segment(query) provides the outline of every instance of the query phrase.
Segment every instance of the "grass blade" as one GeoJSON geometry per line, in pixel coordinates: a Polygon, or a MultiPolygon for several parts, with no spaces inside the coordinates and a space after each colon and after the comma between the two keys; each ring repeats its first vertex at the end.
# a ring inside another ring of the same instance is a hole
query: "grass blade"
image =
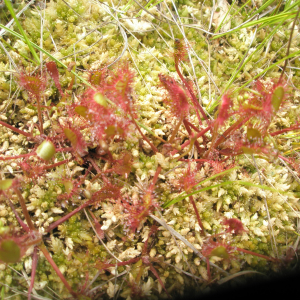
{"type": "Polygon", "coordinates": [[[9,0],[4,0],[6,6],[10,12],[15,21],[16,24],[19,30],[23,37],[24,42],[27,44],[33,56],[36,61],[35,63],[39,65],[40,63],[40,62],[39,58],[37,54],[32,46],[32,44],[29,40],[18,19],[15,13],[11,3],[9,0]]]}
{"type": "MultiPolygon", "coordinates": [[[[48,52],[45,50],[41,48],[41,47],[30,41],[28,42],[32,45],[31,46],[42,52],[47,56],[57,63],[59,65],[66,69],[68,68],[64,63],[60,61],[48,52]]],[[[0,28],[4,29],[5,30],[11,34],[25,42],[25,41],[24,37],[16,32],[5,26],[1,24],[0,23],[0,28]]],[[[75,72],[73,70],[69,71],[73,74],[80,80],[85,84],[90,87],[93,88],[90,83],[80,76],[75,72]]]]}
{"type": "MultiPolygon", "coordinates": [[[[186,198],[187,197],[209,190],[213,189],[214,188],[226,185],[238,185],[238,184],[250,187],[254,187],[259,188],[266,190],[268,190],[274,192],[278,192],[284,194],[288,193],[287,192],[281,191],[274,188],[269,187],[265,185],[258,184],[254,184],[250,182],[240,181],[236,180],[238,181],[225,181],[221,183],[207,187],[195,191],[186,195],[181,196],[174,199],[164,205],[163,207],[166,208],[173,204],[174,204],[186,198]]],[[[200,184],[203,183],[202,181],[200,184]]]]}

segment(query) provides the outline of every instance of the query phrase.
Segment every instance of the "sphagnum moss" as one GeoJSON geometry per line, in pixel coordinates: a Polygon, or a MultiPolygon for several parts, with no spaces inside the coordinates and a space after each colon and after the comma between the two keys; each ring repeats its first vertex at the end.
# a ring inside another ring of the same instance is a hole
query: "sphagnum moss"
{"type": "MultiPolygon", "coordinates": [[[[136,70],[131,97],[137,101],[139,120],[148,130],[135,131],[131,124],[125,141],[117,137],[109,142],[96,140],[93,132],[87,128],[83,110],[76,116],[70,107],[79,101],[86,87],[58,65],[60,76],[59,81],[63,90],[72,89],[67,98],[62,98],[54,82],[49,79],[42,103],[48,107],[43,113],[45,133],[54,141],[53,133],[58,133],[70,120],[81,129],[88,150],[96,155],[83,162],[77,152],[58,151],[60,146],[55,143],[56,159],[53,163],[68,160],[65,164],[49,169],[37,168],[41,165],[40,155],[14,160],[1,160],[1,179],[17,178],[22,181],[22,194],[35,227],[44,235],[43,240],[58,268],[74,291],[93,298],[131,297],[165,298],[169,294],[183,294],[187,288],[205,288],[209,282],[245,270],[257,270],[261,272],[280,271],[281,265],[291,260],[290,249],[298,250],[296,221],[299,216],[299,180],[291,165],[282,163],[275,157],[256,157],[254,162],[250,155],[238,155],[234,163],[238,167],[227,174],[204,183],[197,189],[208,189],[193,195],[205,232],[199,226],[193,206],[187,197],[156,214],[181,235],[182,239],[174,239],[167,227],[157,224],[149,217],[139,224],[135,233],[128,230],[128,211],[138,218],[144,214],[138,208],[153,205],[157,208],[183,195],[177,187],[178,180],[191,164],[196,171],[199,182],[220,171],[217,165],[208,160],[201,165],[194,162],[179,161],[168,155],[169,150],[155,136],[168,140],[178,121],[165,102],[166,94],[159,83],[158,74],[167,74],[180,82],[172,56],[174,39],[183,39],[182,28],[177,24],[185,24],[184,33],[191,44],[189,61],[181,64],[182,73],[196,84],[195,92],[201,96],[201,103],[207,111],[220,96],[232,74],[247,52],[251,54],[262,41],[266,44],[240,71],[231,87],[232,90],[261,72],[268,65],[285,57],[290,30],[283,26],[267,41],[263,40],[273,29],[266,26],[256,32],[254,28],[245,28],[213,41],[198,28],[213,32],[223,18],[212,12],[212,2],[178,1],[175,11],[172,1],[164,1],[137,16],[140,7],[135,3],[120,2],[109,4],[73,0],[68,2],[52,1],[44,7],[28,8],[20,21],[29,39],[72,68],[75,60],[76,72],[86,79],[94,72],[110,64],[120,57],[136,70]],[[271,263],[250,253],[234,252],[228,261],[226,251],[220,256],[221,243],[206,259],[223,269],[227,275],[212,266],[208,268],[204,258],[196,255],[186,242],[190,243],[201,253],[210,242],[212,236],[228,243],[231,251],[235,247],[248,250],[265,257],[276,257],[281,263],[271,263]],[[93,176],[102,172],[117,183],[123,198],[115,201],[100,194],[106,183],[103,176],[94,181],[93,176]],[[47,228],[85,202],[92,200],[94,194],[101,195],[101,202],[95,203],[61,223],[54,231],[46,232],[47,228]],[[241,235],[226,234],[223,219],[240,219],[245,229],[241,235]],[[113,164],[125,153],[130,153],[132,168],[127,172],[113,164]],[[159,151],[154,153],[153,148],[143,138],[143,133],[159,151]],[[151,225],[158,226],[156,234],[150,237],[151,225]],[[261,182],[258,174],[263,177],[263,183],[272,190],[260,188],[261,182]],[[156,174],[155,193],[149,192],[156,174]],[[109,151],[113,157],[101,159],[109,151]],[[156,175],[158,167],[163,170],[156,175]]],[[[26,57],[30,57],[30,51],[25,43],[6,33],[3,37],[10,57],[3,52],[0,58],[0,120],[29,133],[34,137],[39,136],[38,108],[26,90],[20,92],[17,80],[13,80],[12,60],[26,73],[33,72],[35,67],[26,57]]],[[[36,270],[34,291],[47,298],[67,298],[71,293],[41,253],[36,270]]],[[[12,265],[13,269],[4,264],[0,265],[0,277],[5,295],[13,295],[20,284],[29,288],[30,282],[16,270],[32,276],[33,250],[31,245],[20,262],[12,265]]],[[[1,125],[1,153],[4,157],[22,155],[38,150],[37,146],[45,142],[37,143],[1,125]]],[[[24,221],[24,212],[19,207],[17,195],[12,192],[8,197],[2,193],[0,220],[1,237],[9,236],[11,228],[21,231],[14,209],[24,221]],[[9,196],[14,206],[9,206],[7,200],[9,196]]],[[[289,127],[297,122],[299,96],[294,88],[288,92],[289,99],[268,126],[272,133],[289,127]]],[[[295,131],[273,138],[280,153],[286,153],[297,147],[297,135],[295,131]]],[[[208,139],[212,139],[213,131],[207,131],[183,158],[200,159],[208,139]]],[[[298,86],[299,59],[296,57],[289,62],[288,75],[292,85],[298,86]]],[[[247,6],[227,23],[227,30],[243,23],[252,7],[247,6]]],[[[181,125],[173,143],[177,147],[192,138],[188,128],[181,125]]],[[[294,29],[291,52],[299,51],[298,27],[294,29]]],[[[232,100],[234,108],[248,100],[244,92],[232,100]]],[[[266,81],[280,77],[280,72],[274,69],[265,74],[266,81]]],[[[199,121],[195,113],[191,112],[188,123],[199,129],[199,121]]],[[[8,13],[4,9],[0,16],[2,25],[8,23],[8,13]]],[[[234,3],[230,16],[240,8],[234,3]]],[[[17,3],[16,10],[21,9],[26,3],[17,3]]],[[[233,116],[227,127],[236,122],[233,116]]],[[[72,146],[78,142],[74,136],[72,146]]],[[[234,162],[228,160],[227,168],[234,162]]],[[[58,140],[65,146],[65,140],[58,140]]]]}

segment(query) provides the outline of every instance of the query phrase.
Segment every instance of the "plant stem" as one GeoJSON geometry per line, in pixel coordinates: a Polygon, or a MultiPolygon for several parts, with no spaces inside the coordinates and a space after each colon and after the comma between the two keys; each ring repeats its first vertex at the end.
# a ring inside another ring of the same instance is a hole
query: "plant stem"
{"type": "Polygon", "coordinates": [[[253,255],[259,257],[263,258],[270,261],[274,262],[278,261],[274,258],[270,257],[257,253],[247,250],[237,247],[236,248],[237,250],[245,253],[253,255]]]}
{"type": "Polygon", "coordinates": [[[61,218],[50,225],[49,226],[46,230],[46,232],[50,232],[51,231],[61,224],[63,223],[77,213],[90,205],[97,201],[97,200],[92,199],[90,200],[89,200],[84,203],[69,213],[61,218]]]}
{"type": "Polygon", "coordinates": [[[184,116],[182,116],[179,120],[174,129],[170,138],[168,142],[169,142],[171,145],[176,135],[183,120],[184,116]]]}
{"type": "Polygon", "coordinates": [[[36,152],[30,152],[32,153],[23,154],[14,156],[10,156],[0,157],[0,160],[4,161],[14,159],[20,158],[33,156],[36,155],[36,152]]]}
{"type": "Polygon", "coordinates": [[[249,117],[243,117],[241,118],[235,123],[227,129],[215,143],[214,147],[216,148],[218,146],[225,141],[225,140],[229,135],[230,134],[244,125],[251,117],[252,116],[247,116],[249,117]]]}
{"type": "Polygon", "coordinates": [[[69,159],[65,159],[65,160],[49,165],[46,165],[42,167],[45,171],[46,170],[51,169],[64,164],[70,161],[69,159]]]}
{"type": "MultiPolygon", "coordinates": [[[[190,128],[190,123],[185,119],[184,118],[183,122],[186,129],[190,136],[192,135],[192,132],[190,128]]],[[[200,154],[205,150],[203,149],[201,149],[198,141],[196,139],[195,141],[195,145],[197,149],[199,155],[200,154]]],[[[198,129],[197,132],[199,132],[198,129]]]]}
{"type": "Polygon", "coordinates": [[[30,138],[34,138],[33,137],[31,134],[17,128],[6,123],[2,121],[0,121],[0,123],[1,125],[6,127],[10,129],[15,132],[30,138]]]}
{"type": "Polygon", "coordinates": [[[31,44],[31,43],[28,38],[19,21],[15,13],[12,5],[10,1],[11,0],[4,0],[5,4],[10,12],[15,21],[16,24],[25,41],[25,42],[29,48],[38,65],[40,64],[40,61],[38,56],[31,44]]]}
{"type": "MultiPolygon", "coordinates": [[[[207,132],[210,130],[211,126],[208,126],[208,127],[199,132],[196,136],[196,140],[197,139],[202,136],[207,132]]],[[[182,150],[189,145],[191,145],[189,144],[193,141],[189,140],[188,141],[181,145],[181,150],[182,150]]],[[[170,153],[173,155],[177,153],[178,151],[179,150],[174,150],[170,153]]]]}
{"type": "Polygon", "coordinates": [[[19,199],[19,200],[22,210],[23,213],[28,226],[30,230],[36,230],[33,224],[30,216],[27,209],[26,205],[25,200],[22,195],[18,187],[14,188],[15,192],[17,195],[19,199]]]}
{"type": "Polygon", "coordinates": [[[132,117],[133,122],[135,125],[137,129],[142,136],[144,140],[148,143],[152,150],[156,153],[158,152],[158,150],[150,141],[142,132],[135,120],[132,114],[130,112],[131,119],[132,117]]]}
{"type": "Polygon", "coordinates": [[[300,129],[300,124],[293,126],[289,128],[287,128],[280,130],[270,133],[271,136],[275,136],[280,134],[283,133],[295,130],[300,129]]]}
{"type": "Polygon", "coordinates": [[[34,286],[34,283],[36,271],[38,260],[38,252],[37,254],[38,247],[36,246],[35,245],[34,250],[32,260],[31,277],[30,284],[28,291],[28,300],[32,299],[31,298],[31,293],[34,286]]]}
{"type": "MultiPolygon", "coordinates": [[[[297,13],[295,17],[292,25],[291,30],[289,41],[287,47],[286,57],[290,56],[289,55],[290,48],[293,36],[293,32],[295,27],[296,21],[298,20],[298,16],[300,11],[300,5],[297,12],[297,13]]],[[[288,59],[286,59],[284,65],[283,69],[282,70],[281,75],[279,79],[279,82],[281,82],[287,65],[288,61],[288,59]]]]}
{"type": "Polygon", "coordinates": [[[205,120],[209,120],[208,119],[206,115],[206,114],[203,109],[197,101],[197,99],[193,91],[189,85],[186,80],[183,76],[179,69],[178,62],[176,64],[176,59],[175,62],[175,68],[181,80],[184,84],[184,85],[189,92],[190,95],[192,99],[192,101],[194,105],[199,122],[200,126],[202,123],[202,122],[197,109],[200,111],[205,120]]]}
{"type": "Polygon", "coordinates": [[[194,210],[196,214],[197,219],[200,227],[201,227],[201,228],[204,233],[204,228],[202,222],[197,208],[195,202],[193,198],[193,196],[189,196],[189,199],[190,201],[193,206],[194,210]]]}
{"type": "Polygon", "coordinates": [[[43,242],[40,246],[39,244],[39,248],[43,253],[45,257],[55,271],[56,273],[62,281],[65,286],[71,294],[75,297],[76,297],[76,293],[73,291],[71,287],[68,283],[63,275],[54,261],[47,250],[43,242]]]}
{"type": "Polygon", "coordinates": [[[40,98],[37,98],[37,102],[38,116],[39,122],[40,134],[43,134],[44,133],[43,128],[43,121],[41,109],[40,98]]]}
{"type": "Polygon", "coordinates": [[[23,222],[19,215],[10,199],[8,199],[8,202],[10,207],[14,213],[17,220],[20,225],[24,231],[29,232],[30,232],[30,230],[28,226],[23,222]]]}

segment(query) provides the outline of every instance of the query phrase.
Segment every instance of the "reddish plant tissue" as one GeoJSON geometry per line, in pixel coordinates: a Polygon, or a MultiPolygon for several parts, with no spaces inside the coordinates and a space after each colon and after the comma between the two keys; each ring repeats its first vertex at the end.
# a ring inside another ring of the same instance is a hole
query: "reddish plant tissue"
{"type": "Polygon", "coordinates": [[[188,100],[188,95],[184,88],[172,78],[169,76],[161,74],[159,74],[159,78],[162,85],[168,92],[170,97],[166,97],[165,100],[166,104],[169,105],[173,114],[179,118],[181,118],[187,116],[189,112],[190,108],[190,106],[188,100]]]}
{"type": "Polygon", "coordinates": [[[224,219],[222,223],[224,225],[227,227],[226,232],[233,233],[235,235],[240,235],[244,233],[242,232],[246,232],[245,228],[243,226],[242,222],[240,220],[233,218],[229,219],[224,219]]]}
{"type": "Polygon", "coordinates": [[[223,126],[230,116],[230,109],[232,106],[232,101],[229,94],[224,94],[222,97],[221,105],[220,106],[218,116],[216,120],[216,124],[218,124],[218,128],[220,126],[223,126]]]}
{"type": "Polygon", "coordinates": [[[51,61],[51,62],[46,63],[46,66],[47,70],[54,82],[62,97],[64,94],[62,90],[61,85],[59,81],[59,73],[56,65],[55,62],[51,61]]]}
{"type": "Polygon", "coordinates": [[[29,75],[24,73],[20,73],[18,77],[18,82],[22,88],[23,87],[31,96],[34,96],[38,101],[42,95],[46,88],[46,81],[45,77],[34,75],[29,75]]]}
{"type": "MultiPolygon", "coordinates": [[[[84,210],[91,215],[98,236],[103,240],[107,235],[97,212],[106,205],[114,207],[106,214],[113,217],[118,216],[116,227],[120,226],[120,236],[124,228],[133,235],[148,222],[148,216],[161,208],[161,200],[168,197],[168,173],[176,169],[180,160],[184,169],[171,183],[189,200],[194,210],[187,214],[188,219],[196,218],[201,230],[199,240],[210,234],[200,250],[207,262],[207,270],[210,279],[209,259],[216,256],[224,260],[239,259],[238,252],[243,252],[274,262],[273,258],[234,246],[235,240],[247,231],[238,218],[223,219],[224,231],[215,235],[201,219],[206,210],[198,211],[202,204],[196,195],[195,188],[202,179],[197,177],[203,169],[207,178],[225,171],[234,164],[234,157],[244,153],[261,155],[267,158],[278,156],[298,172],[299,168],[296,159],[285,157],[275,150],[268,137],[300,128],[299,122],[286,129],[269,132],[271,122],[288,98],[287,84],[281,81],[268,83],[256,81],[251,90],[238,96],[244,101],[237,102],[233,92],[223,94],[216,119],[209,120],[195,93],[192,81],[187,80],[180,70],[180,63],[186,59],[188,47],[176,39],[174,57],[179,82],[167,74],[159,74],[160,87],[166,91],[162,106],[170,110],[176,122],[168,120],[166,129],[171,135],[165,140],[143,125],[143,119],[137,120],[139,114],[135,99],[139,96],[134,93],[134,73],[128,63],[121,63],[114,67],[91,71],[88,79],[92,85],[74,99],[62,89],[59,78],[59,70],[54,62],[45,63],[47,70],[64,100],[57,105],[47,106],[39,103],[47,87],[46,77],[21,73],[18,77],[18,84],[28,92],[38,110],[38,123],[29,128],[29,123],[24,125],[22,129],[2,121],[0,125],[28,139],[31,148],[28,152],[9,156],[4,154],[0,156],[1,161],[15,160],[20,172],[15,179],[0,180],[0,196],[8,202],[21,228],[19,232],[8,230],[0,235],[0,260],[6,263],[19,261],[29,246],[34,246],[33,261],[36,266],[39,250],[43,254],[69,293],[74,297],[78,296],[50,255],[43,240],[49,238],[39,233],[37,218],[28,212],[27,194],[33,184],[43,182],[55,187],[55,201],[45,201],[40,204],[60,213],[63,208],[64,215],[43,226],[43,232],[49,233],[58,228],[77,227],[73,217],[84,210]],[[149,182],[140,180],[138,187],[140,193],[133,194],[133,182],[140,173],[149,178],[149,182]],[[10,199],[18,201],[22,212],[21,216],[10,199]],[[51,121],[51,126],[43,126],[45,121],[51,121]],[[51,113],[56,113],[58,117],[51,119],[51,113]],[[49,176],[57,172],[59,178],[49,176]],[[151,159],[154,163],[144,162],[151,159]],[[140,129],[139,122],[145,130],[140,129]]],[[[156,231],[152,229],[140,256],[121,262],[102,260],[95,265],[99,269],[109,271],[111,267],[132,265],[136,268],[135,279],[132,283],[132,292],[140,293],[141,279],[144,271],[149,269],[167,294],[165,284],[152,264],[160,262],[148,254],[149,244],[156,231]]],[[[86,285],[78,291],[84,295],[86,285]]],[[[34,270],[30,287],[33,288],[34,270]]],[[[185,205],[182,201],[182,210],[186,211],[185,205]]],[[[96,253],[104,253],[97,248],[96,253]]]]}

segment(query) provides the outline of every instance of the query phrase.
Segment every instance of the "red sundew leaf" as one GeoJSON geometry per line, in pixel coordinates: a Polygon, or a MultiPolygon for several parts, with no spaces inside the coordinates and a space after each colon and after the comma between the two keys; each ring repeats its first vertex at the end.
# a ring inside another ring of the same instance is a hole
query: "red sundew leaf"
{"type": "Polygon", "coordinates": [[[109,271],[109,268],[116,265],[112,264],[111,263],[110,265],[109,260],[106,259],[105,261],[98,260],[95,265],[96,268],[100,271],[102,271],[102,269],[104,273],[104,270],[108,271],[109,271]]]}
{"type": "Polygon", "coordinates": [[[31,162],[27,159],[20,163],[20,166],[25,176],[31,179],[35,179],[34,180],[43,175],[46,170],[46,168],[44,168],[38,163],[31,162]]]}
{"type": "Polygon", "coordinates": [[[86,119],[88,119],[88,108],[84,106],[80,105],[77,105],[74,109],[75,112],[82,117],[86,119]]]}
{"type": "Polygon", "coordinates": [[[134,204],[127,202],[129,201],[122,201],[122,204],[125,210],[125,212],[128,216],[126,221],[126,225],[130,230],[131,232],[135,232],[139,227],[146,219],[149,214],[153,211],[154,207],[149,200],[151,198],[147,197],[146,196],[146,201],[140,200],[137,204],[133,205],[134,204]]]}
{"type": "Polygon", "coordinates": [[[94,227],[97,234],[100,239],[103,239],[104,237],[104,231],[100,228],[102,227],[97,219],[91,211],[89,210],[90,213],[94,221],[94,227]]]}
{"type": "Polygon", "coordinates": [[[207,257],[216,256],[224,259],[227,260],[234,258],[233,253],[236,252],[235,248],[231,246],[227,243],[223,241],[222,242],[218,241],[213,241],[210,237],[209,240],[205,243],[203,245],[202,252],[203,256],[207,257]]]}
{"type": "Polygon", "coordinates": [[[28,75],[24,73],[20,73],[18,77],[19,84],[32,95],[37,99],[39,99],[42,95],[46,88],[46,81],[44,77],[38,76],[28,75]]]}
{"type": "Polygon", "coordinates": [[[4,191],[10,189],[13,185],[14,184],[13,179],[3,179],[5,180],[0,180],[0,191],[4,191]]]}
{"type": "Polygon", "coordinates": [[[99,89],[96,91],[92,89],[88,89],[84,94],[80,102],[77,106],[76,113],[88,119],[92,122],[99,124],[99,122],[105,122],[110,116],[110,115],[114,114],[115,108],[108,106],[108,102],[103,90],[99,89]]]}
{"type": "Polygon", "coordinates": [[[230,94],[224,94],[222,97],[222,102],[220,106],[218,116],[216,120],[219,126],[223,126],[225,122],[229,117],[230,115],[229,111],[232,105],[232,101],[229,95],[230,94]]]}
{"type": "Polygon", "coordinates": [[[285,95],[285,91],[283,86],[281,85],[276,85],[273,90],[272,93],[271,99],[271,103],[273,107],[274,113],[276,113],[281,105],[281,104],[284,99],[285,95]]]}
{"type": "Polygon", "coordinates": [[[110,76],[105,89],[107,97],[112,101],[116,103],[123,111],[130,114],[135,115],[135,104],[132,95],[132,88],[134,76],[134,72],[130,70],[128,62],[121,64],[114,70],[109,73],[110,76]]]}
{"type": "Polygon", "coordinates": [[[122,138],[126,137],[129,132],[128,128],[131,122],[123,116],[115,113],[116,107],[111,106],[105,93],[104,88],[100,88],[96,91],[92,90],[93,89],[88,89],[83,96],[79,104],[74,109],[76,113],[84,118],[90,122],[91,131],[95,139],[100,140],[105,140],[111,141],[117,134],[122,138]]]}
{"type": "Polygon", "coordinates": [[[59,80],[59,73],[56,65],[55,62],[51,61],[47,63],[46,62],[46,66],[47,70],[54,82],[62,97],[64,94],[61,87],[59,80]]]}
{"type": "Polygon", "coordinates": [[[181,190],[183,190],[187,193],[189,193],[192,189],[198,182],[196,179],[196,172],[191,170],[190,164],[189,164],[187,169],[186,170],[178,180],[177,180],[175,185],[181,190]]]}
{"type": "Polygon", "coordinates": [[[285,83],[274,83],[270,82],[264,83],[258,80],[257,80],[253,88],[254,92],[250,94],[247,100],[247,103],[241,106],[238,113],[243,116],[250,116],[260,120],[260,126],[265,133],[269,126],[271,121],[277,112],[284,101],[286,97],[287,93],[287,88],[285,83]]]}
{"type": "Polygon", "coordinates": [[[10,229],[9,231],[1,234],[0,237],[0,261],[7,263],[15,263],[19,261],[26,252],[29,247],[33,245],[38,245],[41,241],[41,234],[36,231],[32,231],[23,235],[21,235],[14,231],[14,229],[10,229]]]}
{"type": "Polygon", "coordinates": [[[230,218],[232,219],[224,219],[222,222],[223,225],[228,226],[228,229],[225,231],[233,233],[235,235],[240,235],[244,233],[242,232],[246,232],[246,230],[243,225],[243,223],[239,220],[235,218],[230,218]]]}
{"type": "Polygon", "coordinates": [[[190,107],[190,105],[188,101],[188,95],[184,88],[171,77],[167,75],[162,74],[158,74],[159,78],[162,85],[168,92],[170,96],[170,99],[167,98],[165,101],[168,105],[170,105],[172,113],[178,117],[180,118],[185,116],[189,113],[190,107]]]}
{"type": "Polygon", "coordinates": [[[182,61],[186,61],[188,57],[188,50],[190,47],[186,45],[184,41],[176,38],[174,42],[174,51],[173,56],[176,64],[180,63],[182,61]]]}
{"type": "Polygon", "coordinates": [[[111,170],[111,171],[123,176],[127,177],[128,175],[132,170],[132,157],[130,153],[126,152],[125,152],[120,159],[117,160],[114,167],[111,170]]]}
{"type": "Polygon", "coordinates": [[[107,68],[102,68],[104,69],[94,70],[90,71],[90,75],[88,80],[91,84],[95,86],[99,86],[100,87],[104,82],[107,75],[107,68]]]}
{"type": "Polygon", "coordinates": [[[102,201],[111,199],[116,200],[120,198],[121,196],[121,191],[120,187],[117,186],[110,183],[106,183],[98,192],[94,193],[90,201],[94,203],[98,203],[102,201]]]}
{"type": "Polygon", "coordinates": [[[86,143],[84,139],[84,138],[79,130],[69,125],[68,127],[63,128],[64,133],[67,138],[71,143],[72,147],[76,153],[78,153],[80,157],[86,156],[88,152],[86,143]]]}
{"type": "Polygon", "coordinates": [[[137,203],[133,203],[127,199],[122,199],[122,204],[124,208],[125,212],[128,216],[128,219],[126,220],[126,224],[132,232],[135,232],[139,227],[153,211],[159,204],[155,199],[153,192],[154,187],[158,176],[162,168],[158,168],[152,182],[147,189],[144,194],[139,197],[137,203]]]}
{"type": "Polygon", "coordinates": [[[247,140],[251,143],[260,142],[262,137],[262,135],[258,129],[250,127],[247,127],[247,134],[246,132],[247,140]]]}
{"type": "Polygon", "coordinates": [[[218,161],[208,160],[208,163],[212,166],[213,170],[212,174],[216,174],[226,171],[226,170],[231,168],[234,167],[234,164],[227,164],[224,162],[218,161]]]}
{"type": "Polygon", "coordinates": [[[104,132],[107,139],[111,140],[117,135],[121,138],[125,138],[128,134],[129,133],[129,129],[130,121],[123,118],[114,114],[109,116],[110,117],[105,120],[105,127],[104,132]]]}

